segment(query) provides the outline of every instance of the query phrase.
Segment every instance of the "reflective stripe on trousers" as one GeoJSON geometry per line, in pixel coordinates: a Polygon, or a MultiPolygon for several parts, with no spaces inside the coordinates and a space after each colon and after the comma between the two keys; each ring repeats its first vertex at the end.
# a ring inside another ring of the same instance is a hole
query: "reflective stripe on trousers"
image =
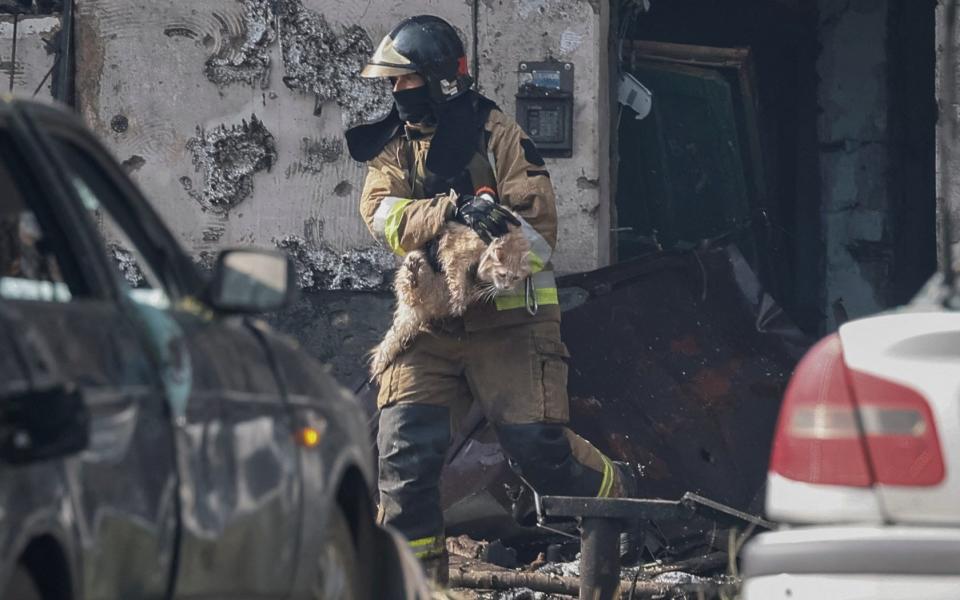
{"type": "Polygon", "coordinates": [[[411,540],[408,542],[410,549],[417,558],[422,560],[444,555],[445,549],[445,536],[432,536],[411,540]]]}
{"type": "Polygon", "coordinates": [[[609,458],[605,454],[599,453],[604,464],[602,481],[597,496],[599,498],[604,498],[611,497],[611,493],[613,490],[613,486],[615,478],[614,470],[614,466],[609,458]]]}

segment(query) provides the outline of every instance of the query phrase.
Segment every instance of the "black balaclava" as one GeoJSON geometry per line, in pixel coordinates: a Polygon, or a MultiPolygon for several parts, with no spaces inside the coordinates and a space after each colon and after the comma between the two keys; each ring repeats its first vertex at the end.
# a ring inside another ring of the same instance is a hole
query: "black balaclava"
{"type": "Polygon", "coordinates": [[[408,89],[393,92],[394,101],[401,120],[410,123],[421,123],[432,117],[433,112],[428,87],[425,85],[414,88],[408,89]]]}
{"type": "MultiPolygon", "coordinates": [[[[490,111],[497,108],[496,103],[471,90],[454,99],[438,104],[429,104],[429,119],[436,122],[436,128],[426,160],[426,170],[445,178],[456,177],[464,170],[478,149],[479,136],[482,134],[486,118],[490,111]]],[[[355,126],[345,132],[348,149],[352,158],[359,162],[366,162],[376,157],[390,140],[402,130],[405,119],[400,113],[400,102],[395,102],[389,114],[374,122],[355,126]]],[[[428,90],[427,85],[423,87],[408,91],[428,90]]]]}

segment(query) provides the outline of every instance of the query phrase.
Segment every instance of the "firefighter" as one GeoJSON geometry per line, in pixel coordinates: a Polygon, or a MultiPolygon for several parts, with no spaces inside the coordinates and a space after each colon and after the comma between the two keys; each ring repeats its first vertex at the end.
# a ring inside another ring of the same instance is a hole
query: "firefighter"
{"type": "Polygon", "coordinates": [[[441,471],[451,437],[453,408],[466,398],[480,404],[514,470],[540,494],[612,497],[633,495],[637,472],[625,463],[616,463],[565,426],[569,417],[567,390],[567,349],[560,338],[560,310],[551,259],[557,240],[557,208],[549,174],[534,142],[490,100],[473,90],[463,45],[452,26],[436,16],[414,16],[403,21],[383,39],[361,76],[391,78],[395,105],[389,115],[378,122],[354,127],[345,134],[352,157],[369,165],[359,210],[371,233],[399,256],[428,245],[451,220],[470,226],[486,239],[504,234],[513,218],[504,205],[523,217],[519,223],[530,244],[531,276],[516,290],[470,307],[462,318],[445,320],[418,336],[383,374],[378,397],[380,520],[403,533],[431,576],[442,582],[446,577],[446,555],[439,487],[441,471]],[[498,203],[475,193],[485,186],[497,191],[498,203]]]}

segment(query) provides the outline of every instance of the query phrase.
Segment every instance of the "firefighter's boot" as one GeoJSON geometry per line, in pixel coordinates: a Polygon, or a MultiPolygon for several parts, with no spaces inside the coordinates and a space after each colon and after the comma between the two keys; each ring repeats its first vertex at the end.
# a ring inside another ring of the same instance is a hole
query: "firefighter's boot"
{"type": "MultiPolygon", "coordinates": [[[[620,554],[622,564],[631,564],[639,562],[644,545],[646,536],[645,531],[639,522],[631,522],[620,535],[620,554]]],[[[611,461],[618,474],[618,488],[614,493],[615,497],[630,498],[640,498],[640,473],[638,465],[632,463],[617,461],[611,461]]]]}
{"type": "Polygon", "coordinates": [[[449,554],[444,550],[440,555],[419,559],[424,570],[426,577],[439,588],[445,588],[449,581],[449,554]]]}

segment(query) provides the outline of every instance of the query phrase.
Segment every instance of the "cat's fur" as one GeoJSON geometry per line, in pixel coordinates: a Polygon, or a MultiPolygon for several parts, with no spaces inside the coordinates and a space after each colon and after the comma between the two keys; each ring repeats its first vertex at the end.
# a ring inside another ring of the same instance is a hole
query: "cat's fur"
{"type": "Polygon", "coordinates": [[[457,223],[448,223],[438,239],[438,261],[442,268],[442,274],[433,270],[424,251],[419,250],[408,253],[397,271],[394,283],[397,302],[392,325],[379,345],[371,351],[371,374],[376,381],[402,351],[406,349],[417,334],[435,320],[462,315],[470,304],[479,301],[490,301],[498,292],[519,288],[531,273],[527,258],[531,247],[520,228],[511,226],[508,233],[487,245],[472,229],[457,223]]]}

